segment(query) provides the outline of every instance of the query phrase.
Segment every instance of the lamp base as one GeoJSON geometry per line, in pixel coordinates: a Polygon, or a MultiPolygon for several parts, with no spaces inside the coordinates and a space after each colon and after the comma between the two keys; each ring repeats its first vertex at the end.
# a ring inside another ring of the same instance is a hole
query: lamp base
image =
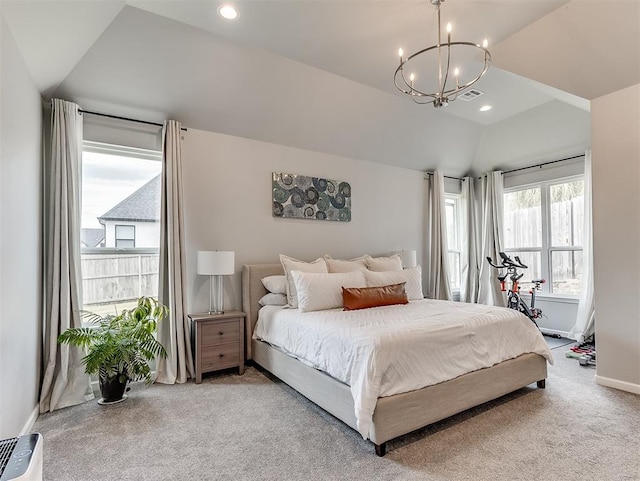
{"type": "Polygon", "coordinates": [[[224,301],[223,292],[223,281],[224,279],[222,275],[211,275],[210,278],[210,298],[209,315],[217,314],[223,314],[224,312],[223,299],[224,301]]]}

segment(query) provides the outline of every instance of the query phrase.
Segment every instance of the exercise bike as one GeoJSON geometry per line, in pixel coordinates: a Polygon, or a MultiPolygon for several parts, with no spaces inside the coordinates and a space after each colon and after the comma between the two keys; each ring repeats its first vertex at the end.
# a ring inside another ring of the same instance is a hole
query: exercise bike
{"type": "Polygon", "coordinates": [[[507,307],[523,313],[539,328],[536,319],[542,318],[542,310],[535,307],[536,291],[540,289],[540,286],[546,282],[543,278],[530,281],[535,284],[529,292],[531,295],[531,305],[529,306],[520,295],[520,280],[524,275],[524,273],[518,273],[518,269],[526,269],[529,267],[521,262],[519,256],[514,256],[513,260],[505,252],[499,252],[502,262],[500,265],[494,263],[491,257],[487,257],[489,264],[496,269],[506,269],[506,273],[503,275],[498,274],[497,278],[500,282],[502,292],[507,291],[507,307]],[[507,289],[507,276],[512,285],[507,289]]]}

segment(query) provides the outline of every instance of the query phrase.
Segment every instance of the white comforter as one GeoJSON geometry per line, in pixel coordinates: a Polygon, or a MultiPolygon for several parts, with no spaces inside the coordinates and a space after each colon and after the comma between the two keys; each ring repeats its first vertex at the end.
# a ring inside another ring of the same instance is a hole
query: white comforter
{"type": "Polygon", "coordinates": [[[308,364],[327,373],[350,386],[354,400],[358,431],[364,438],[368,438],[377,398],[411,391],[442,382],[529,352],[540,354],[552,363],[551,354],[540,332],[528,318],[514,310],[482,305],[424,299],[401,305],[351,311],[333,310],[302,313],[296,309],[268,306],[261,309],[253,337],[267,342],[308,364]]]}

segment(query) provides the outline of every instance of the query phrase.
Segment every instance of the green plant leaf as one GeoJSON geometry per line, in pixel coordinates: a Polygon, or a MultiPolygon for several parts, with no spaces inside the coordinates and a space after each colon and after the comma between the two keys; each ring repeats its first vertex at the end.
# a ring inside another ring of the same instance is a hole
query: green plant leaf
{"type": "Polygon", "coordinates": [[[94,326],[68,329],[58,337],[58,342],[84,348],[88,351],[82,360],[86,373],[90,375],[98,374],[102,378],[112,378],[117,377],[134,381],[143,380],[148,383],[152,382],[149,362],[158,357],[167,358],[166,348],[155,338],[158,323],[168,315],[168,308],[151,297],[140,297],[135,308],[122,310],[118,315],[101,316],[87,311],[81,311],[81,317],[94,326]]]}

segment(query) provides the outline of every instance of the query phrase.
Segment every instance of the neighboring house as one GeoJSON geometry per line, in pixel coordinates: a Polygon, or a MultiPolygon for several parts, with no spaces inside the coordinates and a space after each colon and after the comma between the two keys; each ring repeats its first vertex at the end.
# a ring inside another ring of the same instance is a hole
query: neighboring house
{"type": "Polygon", "coordinates": [[[104,247],[111,248],[159,248],[160,191],[160,175],[159,174],[97,219],[104,227],[104,247]]]}
{"type": "Polygon", "coordinates": [[[81,244],[82,248],[96,248],[105,247],[105,233],[104,228],[81,228],[81,244]]]}

